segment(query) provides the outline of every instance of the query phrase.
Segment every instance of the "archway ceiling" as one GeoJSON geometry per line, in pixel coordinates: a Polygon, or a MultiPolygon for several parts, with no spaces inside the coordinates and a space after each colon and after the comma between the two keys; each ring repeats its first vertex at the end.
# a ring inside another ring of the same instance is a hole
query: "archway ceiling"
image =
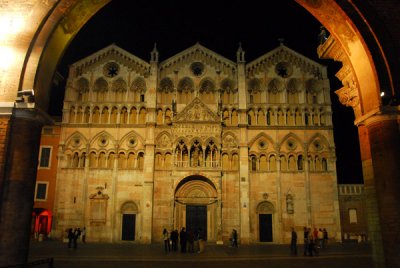
{"type": "MultiPolygon", "coordinates": [[[[16,66],[11,79],[19,82],[17,89],[35,88],[36,92],[36,105],[47,111],[51,82],[58,63],[69,43],[90,18],[111,0],[61,0],[57,2],[31,0],[33,1],[19,1],[23,7],[31,4],[25,11],[31,14],[27,22],[28,27],[26,31],[20,34],[23,39],[16,38],[15,42],[27,39],[25,49],[22,42],[15,46],[27,53],[19,58],[21,64],[16,66]],[[20,72],[21,77],[17,78],[20,72]]],[[[339,6],[336,1],[330,0],[323,1],[319,0],[295,0],[323,24],[341,45],[347,56],[357,79],[361,108],[362,115],[380,108],[380,92],[374,65],[371,56],[363,39],[348,17],[339,6]]],[[[10,101],[15,101],[16,90],[14,83],[7,97],[10,101]]]]}

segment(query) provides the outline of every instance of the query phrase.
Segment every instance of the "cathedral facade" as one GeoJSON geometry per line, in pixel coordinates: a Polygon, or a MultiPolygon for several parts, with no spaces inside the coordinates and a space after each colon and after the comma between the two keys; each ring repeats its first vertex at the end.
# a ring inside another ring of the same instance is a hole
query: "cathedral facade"
{"type": "Polygon", "coordinates": [[[304,226],[327,229],[331,237],[340,239],[340,219],[337,186],[335,149],[331,116],[330,88],[325,67],[282,45],[246,64],[243,50],[239,48],[234,62],[197,43],[193,46],[160,63],[156,47],[151,53],[150,62],[146,62],[113,44],[71,65],[66,87],[58,155],[57,180],[53,233],[59,237],[65,237],[65,229],[86,226],[87,240],[107,242],[132,241],[145,243],[161,241],[163,228],[170,230],[184,227],[201,231],[207,241],[219,243],[228,241],[232,229],[237,229],[241,243],[288,243],[292,226],[300,233],[304,226]]]}

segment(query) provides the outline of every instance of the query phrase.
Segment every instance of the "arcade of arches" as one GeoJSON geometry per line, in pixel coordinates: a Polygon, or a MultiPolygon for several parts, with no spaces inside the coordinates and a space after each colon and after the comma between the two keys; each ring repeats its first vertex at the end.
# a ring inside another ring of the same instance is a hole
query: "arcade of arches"
{"type": "MultiPolygon", "coordinates": [[[[336,74],[344,86],[336,91],[342,104],[353,107],[359,132],[364,180],[367,199],[369,236],[372,244],[374,263],[376,267],[399,267],[400,261],[399,253],[400,213],[397,205],[400,194],[400,174],[398,164],[400,160],[399,117],[398,99],[400,84],[400,42],[400,19],[395,11],[400,10],[400,3],[396,1],[370,1],[296,0],[326,27],[331,36],[317,48],[321,58],[329,58],[342,62],[343,68],[336,74]]],[[[1,114],[0,157],[1,219],[0,266],[26,262],[28,255],[30,226],[41,126],[52,122],[43,111],[47,110],[50,84],[57,64],[69,42],[93,14],[107,4],[109,0],[74,0],[46,1],[34,0],[14,1],[0,0],[0,58],[0,110],[1,114]],[[30,95],[34,89],[34,100],[30,95]]],[[[146,125],[150,126],[162,121],[168,124],[172,112],[166,107],[157,112],[156,91],[159,81],[150,77],[146,93],[141,94],[141,82],[125,91],[116,90],[115,98],[122,98],[124,94],[139,94],[134,98],[139,101],[146,100],[146,116],[141,106],[114,107],[101,105],[69,107],[69,114],[76,124],[92,119],[99,124],[113,122],[132,124],[146,118],[146,125]]],[[[322,109],[305,109],[301,107],[301,98],[308,99],[299,95],[298,99],[287,98],[296,105],[291,109],[277,105],[248,108],[244,105],[234,109],[230,107],[223,111],[224,126],[250,124],[249,128],[277,124],[288,125],[329,125],[327,118],[329,111],[322,109]]],[[[144,204],[135,203],[113,204],[113,208],[121,215],[120,224],[151,218],[157,205],[152,203],[154,177],[146,176],[146,162],[144,166],[145,179],[142,188],[144,204]]],[[[201,197],[221,199],[220,184],[217,175],[200,175],[192,180],[194,185],[180,185],[175,192],[181,200],[183,192],[196,198],[201,197]]],[[[221,144],[214,140],[182,140],[182,165],[187,161],[188,165],[203,165],[207,163],[206,152],[209,147],[209,165],[213,164],[212,146],[221,144]],[[188,157],[192,154],[197,156],[194,162],[188,157]],[[203,156],[196,149],[203,150],[203,156]]],[[[255,151],[251,161],[242,161],[240,157],[249,153],[239,154],[239,169],[242,173],[249,170],[250,164],[257,171],[272,171],[281,155],[271,152],[264,154],[255,151]]],[[[140,152],[145,157],[156,151],[153,144],[144,143],[138,137],[136,146],[144,146],[142,150],[127,150],[124,154],[126,168],[130,167],[138,173],[141,169],[140,152]]],[[[308,161],[308,154],[298,152],[284,154],[288,162],[288,170],[301,168],[300,154],[304,163],[308,161]]],[[[278,210],[277,206],[270,205],[269,195],[264,196],[268,198],[252,208],[255,214],[267,215],[278,210]]],[[[97,159],[96,165],[107,166],[112,150],[93,150],[92,159],[97,159]]],[[[256,100],[263,97],[255,91],[253,96],[244,88],[251,87],[256,88],[257,82],[247,84],[243,82],[236,86],[244,94],[240,99],[256,100]]],[[[98,191],[87,197],[100,208],[110,202],[106,192],[98,191]]],[[[151,157],[166,167],[177,156],[161,150],[159,156],[151,157]]],[[[227,153],[222,163],[231,169],[236,167],[236,157],[233,151],[227,153]]],[[[97,90],[93,87],[90,97],[104,100],[103,82],[99,80],[97,90]]],[[[180,214],[203,210],[188,204],[189,210],[179,209],[180,202],[173,211],[180,214]]],[[[220,203],[214,202],[212,211],[207,209],[206,214],[218,218],[220,203]]],[[[75,156],[72,152],[70,164],[79,166],[82,155],[75,156]]],[[[242,195],[242,211],[246,211],[250,195],[242,195]]],[[[209,96],[196,98],[204,105],[214,100],[209,96]]],[[[324,156],[318,156],[321,162],[318,166],[329,171],[330,163],[322,164],[324,156]]],[[[150,235],[152,226],[142,225],[141,232],[150,235]]],[[[156,139],[154,131],[142,134],[130,133],[156,139]]],[[[180,101],[184,103],[191,97],[183,95],[176,103],[178,111],[180,101]]],[[[204,93],[211,88],[212,83],[204,81],[204,93]]],[[[190,87],[190,80],[182,80],[182,88],[190,87]]],[[[247,212],[240,215],[248,219],[254,215],[247,212]]],[[[123,88],[123,81],[116,83],[115,89],[123,88]]],[[[251,176],[244,176],[244,184],[248,183],[251,176]]],[[[180,141],[173,139],[174,145],[179,147],[180,141]]],[[[81,99],[89,97],[82,90],[81,99]]],[[[102,133],[109,139],[113,133],[102,133]]],[[[294,82],[286,88],[296,88],[294,82]]],[[[217,227],[215,234],[218,240],[219,231],[217,227]]],[[[139,74],[141,65],[136,65],[139,74]]],[[[228,94],[221,99],[232,97],[228,94]]],[[[238,137],[243,138],[241,131],[238,137]]]]}

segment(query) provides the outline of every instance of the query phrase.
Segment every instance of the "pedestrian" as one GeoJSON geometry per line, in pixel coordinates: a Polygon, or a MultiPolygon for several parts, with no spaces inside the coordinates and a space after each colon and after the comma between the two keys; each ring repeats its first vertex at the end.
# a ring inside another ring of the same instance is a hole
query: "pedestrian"
{"type": "Polygon", "coordinates": [[[238,235],[236,229],[233,229],[231,235],[231,246],[237,248],[238,246],[238,235]]]}
{"type": "Polygon", "coordinates": [[[185,227],[182,227],[180,232],[179,235],[181,250],[182,253],[186,253],[187,239],[187,235],[185,227]]]}
{"type": "Polygon", "coordinates": [[[323,247],[326,248],[328,243],[328,233],[325,227],[323,230],[323,247]]]}
{"type": "Polygon", "coordinates": [[[82,243],[85,244],[86,244],[86,229],[84,226],[81,233],[82,243]]]}
{"type": "Polygon", "coordinates": [[[67,229],[68,244],[68,248],[71,248],[72,242],[74,237],[74,233],[72,228],[68,228],[70,229],[67,229]]]}
{"type": "Polygon", "coordinates": [[[199,249],[198,253],[201,253],[205,251],[205,237],[203,233],[203,231],[200,227],[198,230],[199,247],[199,249]]]}
{"type": "Polygon", "coordinates": [[[81,231],[79,227],[75,229],[73,237],[73,248],[76,249],[77,247],[77,241],[79,238],[81,234],[81,231]]]}
{"type": "Polygon", "coordinates": [[[319,255],[315,241],[314,234],[312,234],[311,229],[310,227],[309,229],[309,234],[308,238],[309,242],[308,247],[308,253],[311,258],[315,253],[315,256],[319,256],[319,255]]]}
{"type": "Polygon", "coordinates": [[[165,253],[167,253],[171,251],[170,242],[169,234],[166,228],[165,227],[163,231],[163,235],[164,245],[165,253]]]}
{"type": "Polygon", "coordinates": [[[309,229],[306,227],[303,228],[304,240],[304,256],[307,256],[309,248],[309,229]]]}
{"type": "Polygon", "coordinates": [[[200,249],[199,242],[199,231],[198,229],[194,231],[194,251],[198,253],[199,253],[200,249]]]}
{"type": "Polygon", "coordinates": [[[170,237],[172,244],[172,251],[177,251],[178,245],[177,247],[178,239],[178,232],[175,228],[175,230],[171,231],[170,237]]]}
{"type": "Polygon", "coordinates": [[[190,253],[194,253],[194,233],[192,229],[193,228],[189,228],[187,232],[187,236],[188,252],[190,253]]]}
{"type": "Polygon", "coordinates": [[[291,237],[291,255],[296,256],[297,256],[297,234],[294,228],[292,226],[291,237]]]}
{"type": "Polygon", "coordinates": [[[318,248],[323,248],[323,232],[321,228],[319,228],[318,233],[318,248]]]}

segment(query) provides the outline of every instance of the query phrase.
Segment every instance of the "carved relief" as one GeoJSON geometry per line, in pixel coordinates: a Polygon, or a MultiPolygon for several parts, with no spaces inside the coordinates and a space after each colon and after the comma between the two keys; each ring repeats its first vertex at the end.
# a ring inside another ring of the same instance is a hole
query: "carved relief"
{"type": "Polygon", "coordinates": [[[220,118],[207,107],[207,106],[203,104],[199,98],[195,98],[188,106],[186,106],[184,110],[177,115],[174,121],[177,122],[190,122],[209,121],[218,123],[220,122],[220,118]]]}

